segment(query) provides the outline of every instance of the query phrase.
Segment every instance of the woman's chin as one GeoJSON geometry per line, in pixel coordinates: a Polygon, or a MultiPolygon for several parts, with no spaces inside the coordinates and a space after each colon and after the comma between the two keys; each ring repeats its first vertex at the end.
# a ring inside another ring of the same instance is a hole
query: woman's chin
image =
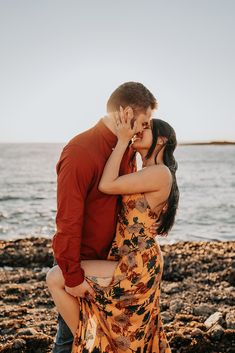
{"type": "Polygon", "coordinates": [[[142,142],[138,141],[138,139],[136,140],[132,143],[132,147],[135,149],[137,149],[141,147],[141,143],[142,142]]]}

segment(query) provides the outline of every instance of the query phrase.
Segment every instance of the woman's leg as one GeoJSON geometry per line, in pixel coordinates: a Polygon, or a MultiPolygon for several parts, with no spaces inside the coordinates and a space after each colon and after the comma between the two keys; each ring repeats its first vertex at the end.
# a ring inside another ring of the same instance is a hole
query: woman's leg
{"type": "MultiPolygon", "coordinates": [[[[63,274],[59,266],[57,265],[48,271],[46,278],[46,282],[49,290],[51,294],[57,309],[70,329],[74,336],[78,326],[79,320],[79,300],[66,292],[63,274]]],[[[99,283],[99,278],[104,279],[108,279],[108,284],[106,281],[106,286],[110,283],[114,273],[114,271],[118,263],[117,261],[101,260],[81,260],[81,266],[85,272],[85,276],[91,277],[95,282],[99,283]]]]}
{"type": "Polygon", "coordinates": [[[61,270],[58,265],[56,265],[48,271],[46,278],[46,282],[58,312],[59,312],[62,317],[71,331],[74,336],[78,325],[79,319],[79,299],[72,296],[65,291],[64,282],[64,278],[61,270]]]}

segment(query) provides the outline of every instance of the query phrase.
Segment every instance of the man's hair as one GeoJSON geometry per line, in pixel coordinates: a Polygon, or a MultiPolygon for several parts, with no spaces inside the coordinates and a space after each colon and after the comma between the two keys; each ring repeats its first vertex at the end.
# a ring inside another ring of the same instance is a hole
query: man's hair
{"type": "Polygon", "coordinates": [[[121,105],[124,109],[127,105],[128,106],[132,107],[135,112],[141,112],[146,111],[149,106],[152,110],[157,108],[157,100],[149,90],[142,84],[138,82],[126,82],[121,85],[112,93],[107,102],[107,112],[110,112],[119,110],[121,105]]]}

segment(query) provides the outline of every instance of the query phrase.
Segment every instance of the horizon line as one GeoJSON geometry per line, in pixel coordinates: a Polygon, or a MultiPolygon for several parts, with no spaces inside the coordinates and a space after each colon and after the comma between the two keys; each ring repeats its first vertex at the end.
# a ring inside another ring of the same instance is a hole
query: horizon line
{"type": "MultiPolygon", "coordinates": [[[[204,145],[217,144],[221,145],[230,144],[235,144],[235,139],[234,141],[230,140],[206,140],[202,141],[196,140],[187,140],[189,141],[183,140],[185,141],[180,141],[179,140],[178,145],[204,145]]],[[[69,140],[66,142],[56,142],[38,141],[25,141],[14,142],[0,141],[0,144],[66,144],[70,141],[69,140]]]]}

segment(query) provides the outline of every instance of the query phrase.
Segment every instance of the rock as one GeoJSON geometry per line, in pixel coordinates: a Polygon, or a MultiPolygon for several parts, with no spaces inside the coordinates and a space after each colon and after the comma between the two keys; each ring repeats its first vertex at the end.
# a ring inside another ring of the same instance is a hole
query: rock
{"type": "Polygon", "coordinates": [[[180,284],[178,283],[172,282],[174,283],[171,283],[167,284],[163,289],[162,287],[163,292],[167,293],[168,294],[176,293],[180,291],[181,290],[180,288],[180,284]]]}
{"type": "Polygon", "coordinates": [[[224,288],[224,292],[225,291],[229,293],[233,293],[235,290],[235,288],[232,286],[224,288]]]}
{"type": "Polygon", "coordinates": [[[9,271],[13,270],[13,267],[9,266],[4,266],[3,269],[7,271],[9,271]]]}
{"type": "Polygon", "coordinates": [[[217,324],[216,325],[212,327],[209,333],[210,333],[211,338],[215,341],[216,341],[220,340],[224,332],[224,329],[220,326],[222,325],[217,324]]]}
{"type": "Polygon", "coordinates": [[[222,314],[221,312],[216,312],[210,316],[204,323],[204,324],[208,329],[210,328],[217,323],[222,323],[223,319],[222,314]]]}
{"type": "Polygon", "coordinates": [[[179,300],[174,300],[173,302],[173,299],[170,303],[170,310],[175,314],[179,312],[180,312],[180,311],[183,307],[184,305],[182,301],[183,300],[177,299],[179,300]]]}
{"type": "Polygon", "coordinates": [[[217,310],[213,308],[213,307],[206,304],[202,304],[198,305],[197,304],[194,308],[193,306],[193,314],[197,316],[207,316],[212,314],[217,310]]]}
{"type": "Polygon", "coordinates": [[[26,347],[26,341],[22,339],[18,338],[19,339],[15,339],[12,345],[12,348],[17,349],[27,348],[26,347]]]}
{"type": "Polygon", "coordinates": [[[18,336],[21,335],[26,335],[31,336],[36,335],[39,333],[33,328],[23,328],[19,329],[16,335],[18,336]]]}
{"type": "Polygon", "coordinates": [[[196,328],[192,330],[191,335],[193,337],[198,337],[199,338],[203,336],[204,335],[203,331],[202,331],[198,328],[196,328]]]}
{"type": "MultiPolygon", "coordinates": [[[[235,261],[235,241],[216,242],[192,242],[188,241],[162,245],[165,262],[165,272],[161,284],[162,291],[159,302],[161,306],[161,316],[172,352],[191,353],[222,353],[235,352],[234,303],[234,275],[235,261]],[[209,317],[219,311],[219,321],[213,320],[208,329],[203,323],[209,317]],[[227,322],[221,318],[223,312],[227,322]]],[[[50,239],[30,238],[13,241],[0,240],[0,305],[1,309],[0,318],[0,353],[48,353],[52,351],[53,341],[56,336],[58,325],[58,313],[48,290],[45,280],[47,269],[51,268],[53,263],[53,256],[50,239]],[[13,344],[19,348],[13,348],[13,344]]]]}
{"type": "Polygon", "coordinates": [[[235,329],[235,311],[231,311],[227,313],[226,315],[225,322],[226,320],[226,325],[228,329],[235,329]]]}
{"type": "Polygon", "coordinates": [[[228,277],[228,281],[231,285],[235,286],[235,268],[231,269],[229,274],[228,277]]]}
{"type": "Polygon", "coordinates": [[[174,318],[171,314],[165,311],[163,311],[162,313],[161,311],[161,316],[163,323],[167,323],[171,322],[174,318]]]}

